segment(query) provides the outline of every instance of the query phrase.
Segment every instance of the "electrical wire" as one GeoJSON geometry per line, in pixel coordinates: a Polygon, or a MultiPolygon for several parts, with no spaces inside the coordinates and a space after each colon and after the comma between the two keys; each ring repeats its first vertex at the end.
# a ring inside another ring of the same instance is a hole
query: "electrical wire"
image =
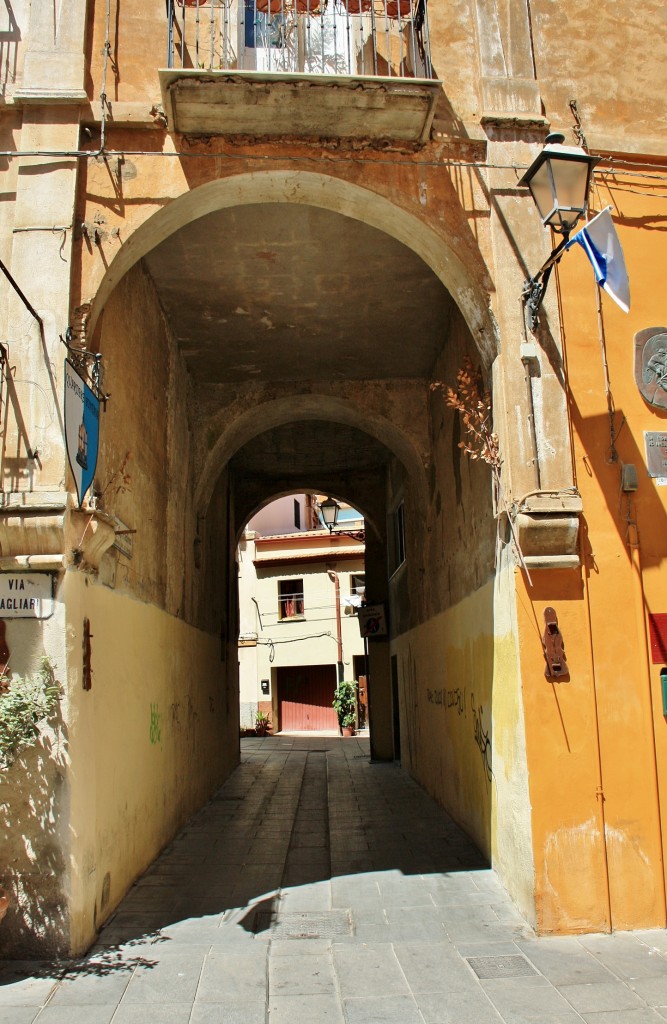
{"type": "MultiPolygon", "coordinates": [[[[401,159],[392,159],[385,157],[366,158],[359,155],[352,156],[330,153],[319,153],[315,155],[283,155],[248,153],[232,153],[225,151],[190,152],[180,149],[172,150],[111,149],[102,148],[93,150],[0,150],[0,156],[7,159],[18,158],[77,158],[86,159],[138,157],[142,156],[186,159],[215,159],[264,162],[273,161],[292,163],[322,163],[375,164],[382,166],[413,166],[440,168],[446,167],[483,170],[512,170],[518,178],[527,170],[527,165],[492,163],[486,161],[442,159],[438,160],[414,158],[409,155],[401,159]]],[[[628,169],[630,167],[650,167],[657,166],[650,162],[627,162],[610,156],[600,155],[599,160],[612,166],[595,171],[596,175],[613,174],[667,181],[667,173],[650,175],[628,169]],[[616,167],[620,163],[624,166],[616,167]]],[[[661,170],[663,165],[657,165],[661,170]]]]}
{"type": "Polygon", "coordinates": [[[275,647],[278,645],[294,643],[302,641],[327,637],[331,638],[334,642],[338,643],[337,638],[329,631],[300,637],[279,640],[257,637],[257,645],[269,646],[269,662],[273,663],[275,656],[275,647]]]}

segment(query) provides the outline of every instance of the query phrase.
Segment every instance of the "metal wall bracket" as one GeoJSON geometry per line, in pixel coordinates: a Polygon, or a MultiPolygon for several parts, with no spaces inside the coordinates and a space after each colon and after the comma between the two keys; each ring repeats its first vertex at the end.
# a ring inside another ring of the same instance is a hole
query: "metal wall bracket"
{"type": "Polygon", "coordinates": [[[563,638],[559,628],[557,616],[554,608],[548,607],[544,609],[545,629],[543,636],[543,647],[546,664],[545,675],[547,679],[558,681],[569,678],[569,669],[566,662],[563,638]]]}

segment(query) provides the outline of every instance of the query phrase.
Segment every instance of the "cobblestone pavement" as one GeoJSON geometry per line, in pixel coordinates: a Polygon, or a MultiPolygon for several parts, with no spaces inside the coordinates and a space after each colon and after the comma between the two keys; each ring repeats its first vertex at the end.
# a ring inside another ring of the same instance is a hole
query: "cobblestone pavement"
{"type": "Polygon", "coordinates": [[[516,911],[493,872],[451,819],[396,765],[368,763],[368,740],[288,736],[242,741],[242,765],[135,884],[87,957],[69,964],[0,962],[0,1024],[365,1024],[659,1024],[667,1019],[667,931],[537,939],[516,911]]]}

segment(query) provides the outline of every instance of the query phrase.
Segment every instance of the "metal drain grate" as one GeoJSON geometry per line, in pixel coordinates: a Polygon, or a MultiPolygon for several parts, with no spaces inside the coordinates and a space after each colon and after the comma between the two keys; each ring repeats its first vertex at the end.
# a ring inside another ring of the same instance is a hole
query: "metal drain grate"
{"type": "Polygon", "coordinates": [[[523,955],[515,955],[466,957],[468,963],[479,979],[483,980],[509,978],[533,975],[538,973],[523,955]]]}
{"type": "Polygon", "coordinates": [[[326,912],[276,913],[264,911],[257,912],[253,929],[255,933],[270,931],[272,939],[329,939],[352,934],[351,914],[347,909],[326,912]]]}

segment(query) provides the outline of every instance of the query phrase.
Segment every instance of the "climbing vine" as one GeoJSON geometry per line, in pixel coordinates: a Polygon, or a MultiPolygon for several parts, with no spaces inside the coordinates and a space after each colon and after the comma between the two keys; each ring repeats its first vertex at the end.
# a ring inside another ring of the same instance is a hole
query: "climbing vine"
{"type": "Polygon", "coordinates": [[[0,770],[6,770],[26,748],[35,743],[48,719],[53,713],[60,700],[61,688],[55,677],[53,665],[48,658],[44,657],[37,673],[29,677],[0,675],[0,770]]]}
{"type": "Polygon", "coordinates": [[[494,504],[497,520],[505,511],[518,558],[530,582],[530,577],[521,548],[513,516],[502,498],[501,461],[498,435],[493,429],[491,392],[484,385],[481,369],[475,368],[470,357],[466,355],[456,377],[456,386],[452,387],[438,381],[430,384],[431,390],[443,393],[446,405],[460,413],[466,436],[458,445],[472,461],[482,460],[491,467],[494,485],[494,504]]]}
{"type": "Polygon", "coordinates": [[[430,384],[431,391],[443,392],[446,405],[458,411],[461,417],[465,432],[465,437],[458,445],[472,461],[482,460],[491,466],[497,483],[499,483],[501,462],[498,435],[493,431],[491,393],[484,385],[481,370],[474,367],[471,358],[466,355],[456,377],[456,384],[455,388],[438,381],[430,384]]]}

